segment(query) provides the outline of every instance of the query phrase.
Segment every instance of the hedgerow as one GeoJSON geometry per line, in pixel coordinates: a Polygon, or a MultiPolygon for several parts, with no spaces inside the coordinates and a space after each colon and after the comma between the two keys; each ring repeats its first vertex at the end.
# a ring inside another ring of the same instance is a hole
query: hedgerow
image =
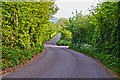
{"type": "Polygon", "coordinates": [[[2,2],[2,69],[4,70],[7,68],[14,67],[17,65],[25,63],[27,60],[31,60],[34,55],[38,55],[37,54],[42,52],[44,48],[43,43],[44,42],[48,40],[53,37],[53,36],[57,34],[56,28],[54,23],[50,22],[49,19],[53,16],[51,15],[55,14],[58,9],[58,8],[54,6],[54,2],[2,2]]]}
{"type": "Polygon", "coordinates": [[[118,2],[104,2],[97,5],[97,6],[90,10],[90,14],[88,15],[82,15],[82,14],[80,11],[78,14],[77,10],[75,15],[74,13],[74,16],[69,18],[69,22],[67,22],[67,26],[69,26],[65,28],[70,31],[72,34],[72,45],[70,45],[70,48],[80,51],[80,52],[88,54],[88,55],[96,57],[98,59],[105,65],[110,69],[114,71],[119,77],[120,75],[120,7],[120,1],[118,2]]]}

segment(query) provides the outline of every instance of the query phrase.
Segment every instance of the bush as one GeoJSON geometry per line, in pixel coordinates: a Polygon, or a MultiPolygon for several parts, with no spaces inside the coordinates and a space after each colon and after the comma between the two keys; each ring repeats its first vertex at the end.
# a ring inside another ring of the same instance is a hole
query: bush
{"type": "Polygon", "coordinates": [[[34,55],[38,55],[37,54],[42,52],[44,48],[43,43],[43,42],[48,40],[52,38],[53,36],[57,34],[55,24],[49,21],[49,19],[53,16],[50,14],[55,14],[58,9],[58,8],[54,6],[54,2],[2,2],[2,67],[5,71],[5,69],[10,67],[14,67],[19,64],[27,62],[25,61],[27,60],[31,60],[34,55]]]}
{"type": "Polygon", "coordinates": [[[71,43],[71,41],[63,40],[57,40],[59,41],[55,44],[59,45],[64,46],[69,46],[71,43]]]}

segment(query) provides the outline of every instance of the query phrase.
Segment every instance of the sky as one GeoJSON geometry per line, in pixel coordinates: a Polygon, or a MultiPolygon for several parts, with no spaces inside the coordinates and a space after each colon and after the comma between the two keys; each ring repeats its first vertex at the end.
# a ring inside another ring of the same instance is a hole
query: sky
{"type": "Polygon", "coordinates": [[[56,17],[58,19],[62,17],[69,19],[69,18],[73,16],[72,13],[73,11],[75,14],[76,9],[79,13],[82,9],[82,14],[89,14],[89,11],[87,11],[93,7],[90,6],[96,6],[98,2],[99,4],[99,1],[97,0],[56,0],[55,4],[57,5],[59,9],[55,15],[53,16],[56,17]]]}

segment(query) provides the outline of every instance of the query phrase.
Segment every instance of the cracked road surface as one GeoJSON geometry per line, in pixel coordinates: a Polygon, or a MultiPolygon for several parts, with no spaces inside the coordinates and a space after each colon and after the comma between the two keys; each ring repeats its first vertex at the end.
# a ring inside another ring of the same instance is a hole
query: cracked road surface
{"type": "Polygon", "coordinates": [[[113,74],[110,72],[102,65],[96,61],[85,55],[81,53],[68,49],[68,47],[66,46],[59,46],[55,45],[56,43],[59,39],[61,35],[59,33],[58,35],[49,41],[45,43],[44,42],[45,51],[42,55],[31,63],[24,67],[19,69],[16,71],[9,74],[3,77],[6,78],[114,78],[113,74]]]}

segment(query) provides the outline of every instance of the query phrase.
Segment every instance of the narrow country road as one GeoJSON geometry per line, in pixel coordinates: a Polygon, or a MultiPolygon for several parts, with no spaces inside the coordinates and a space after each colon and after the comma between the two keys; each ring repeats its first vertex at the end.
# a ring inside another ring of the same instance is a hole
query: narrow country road
{"type": "Polygon", "coordinates": [[[99,63],[87,56],[81,53],[68,49],[68,47],[66,46],[59,46],[55,45],[56,43],[59,39],[61,35],[59,33],[58,35],[49,41],[45,43],[44,42],[45,51],[42,56],[41,56],[30,64],[12,73],[5,76],[3,77],[6,78],[114,78],[113,74],[106,69],[106,68],[99,63]]]}

